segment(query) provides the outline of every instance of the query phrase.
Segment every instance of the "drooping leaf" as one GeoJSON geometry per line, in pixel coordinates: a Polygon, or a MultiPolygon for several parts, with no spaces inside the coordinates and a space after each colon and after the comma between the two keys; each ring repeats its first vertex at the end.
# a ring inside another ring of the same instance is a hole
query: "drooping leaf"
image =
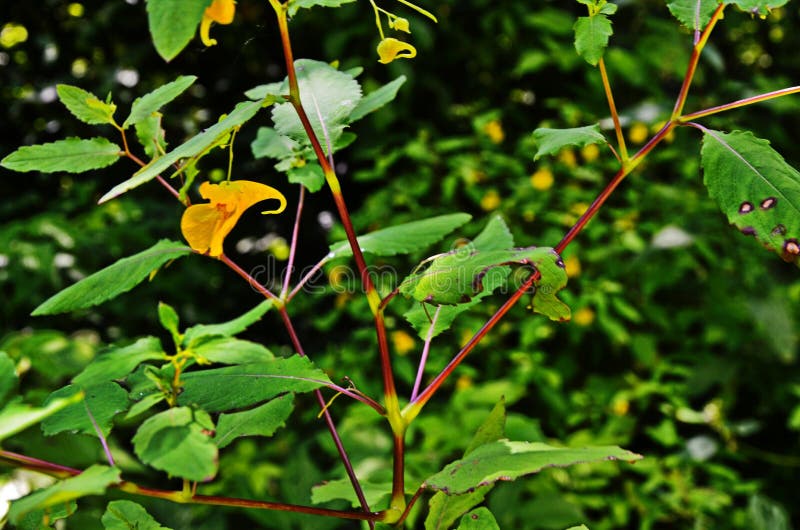
{"type": "MultiPolygon", "coordinates": [[[[500,267],[492,270],[484,279],[483,284],[484,290],[467,303],[450,306],[441,306],[437,308],[435,323],[430,320],[431,313],[420,304],[415,305],[403,315],[424,341],[428,337],[431,324],[435,325],[431,338],[436,336],[450,328],[456,317],[479,303],[484,298],[492,294],[495,289],[506,283],[510,269],[506,267],[500,267]]],[[[502,250],[514,246],[513,236],[501,216],[494,216],[487,224],[478,236],[470,243],[470,247],[480,251],[502,250]]]]}
{"type": "Polygon", "coordinates": [[[133,288],[149,275],[167,262],[191,253],[191,249],[182,244],[167,240],[161,240],[150,248],[132,256],[122,259],[66,288],[43,303],[32,312],[33,316],[55,314],[93,306],[115,297],[133,288]]]}
{"type": "Polygon", "coordinates": [[[788,165],[779,153],[770,147],[769,142],[744,131],[734,131],[729,134],[704,128],[704,139],[701,153],[705,185],[728,219],[746,235],[753,236],[769,249],[775,251],[786,261],[797,262],[800,254],[800,172],[788,165]]]}
{"type": "Polygon", "coordinates": [[[256,363],[274,359],[274,355],[269,349],[262,345],[254,342],[228,337],[209,337],[205,340],[198,340],[189,350],[199,358],[210,363],[235,364],[256,363]]]}
{"type": "Polygon", "coordinates": [[[425,480],[425,486],[451,495],[466,493],[479,486],[494,483],[499,480],[510,481],[525,475],[536,473],[550,467],[564,467],[580,463],[614,460],[620,460],[631,462],[641,459],[641,455],[613,446],[582,448],[559,448],[536,442],[515,442],[507,440],[501,440],[496,442],[482,445],[462,459],[449,464],[442,470],[425,480]]]}
{"type": "MultiPolygon", "coordinates": [[[[359,245],[364,253],[369,253],[380,256],[389,256],[413,252],[439,241],[447,234],[466,223],[472,218],[469,214],[457,213],[434,217],[377,230],[357,238],[359,245]]],[[[349,256],[353,254],[347,240],[331,244],[329,258],[349,256]]]]}
{"type": "Polygon", "coordinates": [[[182,377],[184,388],[177,402],[182,405],[197,405],[210,412],[215,412],[242,408],[266,401],[286,392],[308,392],[331,383],[326,373],[315,367],[308,358],[296,355],[288,358],[278,358],[264,362],[184,373],[182,377]],[[230,391],[235,388],[235,392],[230,391]]]}
{"type": "MultiPolygon", "coordinates": [[[[260,102],[244,102],[238,104],[230,114],[220,121],[187,141],[168,153],[154,160],[139,170],[129,179],[117,185],[104,195],[98,202],[103,203],[155,178],[160,174],[182,159],[189,159],[205,152],[234,129],[242,125],[255,116],[261,107],[260,102]]],[[[153,1],[147,4],[152,5],[153,1]]]]}
{"type": "Polygon", "coordinates": [[[56,483],[48,487],[38,490],[27,496],[13,502],[9,512],[10,521],[15,524],[26,514],[34,510],[65,503],[89,495],[99,495],[104,493],[108,487],[120,481],[120,473],[119,469],[98,465],[93,465],[80,474],[56,483]]]}
{"type": "Polygon", "coordinates": [[[0,441],[20,432],[54,414],[62,409],[82,400],[83,396],[79,394],[69,398],[52,400],[46,406],[40,407],[35,407],[16,401],[12,401],[0,410],[0,441]]]}
{"type": "MultiPolygon", "coordinates": [[[[425,522],[425,530],[445,530],[451,527],[460,516],[484,500],[487,493],[492,489],[492,484],[476,487],[473,491],[460,495],[448,495],[441,491],[435,493],[429,502],[429,510],[425,522]]],[[[465,457],[479,447],[503,438],[505,430],[506,415],[505,400],[501,399],[493,409],[473,437],[464,454],[465,457]]]]}
{"type": "MultiPolygon", "coordinates": [[[[351,113],[362,97],[360,85],[353,77],[323,62],[305,59],[299,59],[295,61],[301,101],[314,131],[321,144],[326,147],[326,138],[333,144],[340,137],[351,113]]],[[[272,115],[276,131],[280,134],[291,138],[305,145],[309,142],[304,128],[293,106],[288,102],[273,106],[272,115]]]]}
{"type": "Polygon", "coordinates": [[[124,417],[125,421],[137,416],[149,410],[157,404],[167,399],[163,392],[158,391],[157,393],[150,394],[140,398],[128,411],[124,417]]]}
{"type": "Polygon", "coordinates": [[[293,157],[300,148],[299,143],[287,136],[279,134],[274,128],[268,127],[259,127],[256,138],[251,144],[251,150],[255,158],[260,158],[267,157],[277,159],[283,159],[293,157]]]}
{"type": "Polygon", "coordinates": [[[95,423],[105,437],[111,432],[113,417],[128,408],[129,403],[127,392],[115,383],[109,381],[85,388],[75,385],[69,385],[51,393],[45,402],[45,406],[55,400],[68,399],[83,391],[84,399],[80,402],[73,404],[58,411],[42,422],[42,430],[46,436],[50,436],[66,431],[97,436],[95,423]]]}
{"type": "Polygon", "coordinates": [[[273,306],[272,301],[268,299],[263,301],[245,313],[227,322],[216,324],[201,324],[193,326],[187,329],[184,334],[184,345],[189,346],[195,341],[202,338],[215,336],[228,337],[236,335],[244,331],[250,326],[259,321],[273,306]]]}
{"type": "MultiPolygon", "coordinates": [[[[348,478],[328,481],[321,484],[314,486],[311,491],[311,502],[314,504],[321,504],[337,500],[347,500],[353,508],[360,508],[360,502],[354,492],[352,484],[348,478]]],[[[372,482],[368,480],[361,480],[360,482],[367,504],[372,508],[376,509],[384,504],[391,497],[392,485],[391,481],[385,482],[372,482]]]]}
{"type": "Polygon", "coordinates": [[[179,54],[193,38],[201,21],[205,9],[211,4],[212,0],[151,0],[146,3],[147,8],[149,29],[156,50],[163,59],[169,61],[179,54]]]}
{"type": "Polygon", "coordinates": [[[175,99],[193,84],[197,78],[196,76],[180,76],[175,80],[166,84],[145,95],[134,100],[130,114],[121,127],[125,128],[137,123],[149,117],[163,106],[175,99]]]}
{"type": "Polygon", "coordinates": [[[758,14],[765,17],[770,11],[772,9],[780,7],[786,4],[789,0],[724,0],[724,4],[733,4],[737,6],[741,9],[748,12],[758,14]]]}
{"type": "Polygon", "coordinates": [[[691,30],[700,30],[704,28],[710,20],[712,14],[720,3],[719,0],[673,0],[666,5],[674,17],[680,21],[685,26],[691,30]]]}
{"type": "Polygon", "coordinates": [[[361,99],[350,114],[349,119],[351,123],[359,120],[368,114],[380,108],[394,100],[400,88],[405,82],[407,78],[404,76],[400,76],[391,82],[368,94],[361,99]]]}
{"type": "Polygon", "coordinates": [[[290,393],[272,400],[262,405],[246,411],[228,414],[221,414],[218,419],[216,433],[214,441],[221,450],[238,438],[248,436],[272,436],[278,429],[282,427],[294,408],[293,397],[290,393]]]}
{"type": "Polygon", "coordinates": [[[593,16],[587,17],[579,17],[574,26],[575,38],[574,46],[578,54],[591,65],[596,66],[604,54],[610,37],[613,33],[612,25],[610,20],[605,14],[599,13],[593,16]]]}
{"type": "Polygon", "coordinates": [[[134,502],[126,500],[117,500],[109,503],[101,519],[101,521],[105,530],[172,530],[161,525],[140,505],[134,502]]]}
{"type": "Polygon", "coordinates": [[[143,463],[168,473],[169,475],[195,481],[203,481],[211,479],[216,475],[218,464],[218,450],[212,439],[214,429],[214,425],[210,417],[206,412],[185,407],[178,407],[167,410],[149,418],[140,426],[132,440],[135,453],[143,463]]]}
{"type": "Polygon", "coordinates": [[[582,147],[587,145],[601,143],[607,143],[606,139],[600,131],[599,124],[575,128],[563,129],[540,128],[535,130],[533,134],[534,140],[538,148],[533,160],[537,160],[542,156],[556,154],[565,147],[570,146],[582,147]]]}
{"type": "Polygon", "coordinates": [[[315,6],[332,7],[339,7],[342,5],[356,1],[354,0],[290,0],[288,6],[290,16],[294,16],[300,8],[309,9],[315,6]]]}
{"type": "Polygon", "coordinates": [[[0,407],[2,407],[8,400],[18,383],[18,376],[17,378],[15,363],[4,351],[0,351],[0,407]]]}
{"type": "Polygon", "coordinates": [[[94,95],[78,87],[62,84],[57,85],[57,93],[60,100],[70,112],[70,113],[83,122],[89,124],[114,124],[113,115],[116,109],[116,105],[112,103],[107,103],[102,101],[94,95]]]}
{"type": "Polygon", "coordinates": [[[321,189],[325,184],[325,178],[323,170],[318,163],[309,163],[302,167],[290,169],[287,173],[289,183],[303,184],[310,193],[315,193],[321,189]]]}
{"type": "Polygon", "coordinates": [[[161,360],[166,361],[166,355],[159,340],[154,337],[145,337],[139,339],[131,345],[119,348],[113,347],[98,355],[80,374],[73,378],[73,383],[86,387],[92,386],[103,382],[121,379],[130,373],[141,363],[150,360],[161,360]]]}
{"type": "Polygon", "coordinates": [[[106,167],[114,163],[120,158],[122,151],[120,147],[104,138],[81,139],[73,137],[55,142],[21,147],[5,157],[0,164],[7,169],[20,172],[37,171],[48,173],[63,171],[73,173],[78,173],[106,167]]]}
{"type": "Polygon", "coordinates": [[[457,530],[501,530],[495,518],[488,508],[484,507],[480,507],[464,515],[461,520],[457,530]]]}

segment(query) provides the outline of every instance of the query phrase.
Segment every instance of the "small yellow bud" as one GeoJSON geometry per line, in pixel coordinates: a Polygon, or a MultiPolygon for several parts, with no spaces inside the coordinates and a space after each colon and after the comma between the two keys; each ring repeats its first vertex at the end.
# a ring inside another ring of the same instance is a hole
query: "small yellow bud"
{"type": "Polygon", "coordinates": [[[399,356],[404,356],[415,349],[415,340],[405,331],[399,330],[401,331],[395,331],[391,333],[391,339],[394,345],[394,349],[399,356]]]}
{"type": "Polygon", "coordinates": [[[549,168],[545,167],[538,170],[531,175],[530,180],[531,186],[538,191],[544,191],[550,189],[554,182],[554,177],[552,172],[549,168]]]}
{"type": "Polygon", "coordinates": [[[584,146],[581,150],[581,155],[585,161],[590,163],[599,158],[600,150],[597,144],[591,144],[584,146]]]}
{"type": "Polygon", "coordinates": [[[505,137],[501,122],[497,119],[493,119],[485,124],[483,128],[483,131],[489,138],[493,143],[498,144],[502,142],[505,137]]]}
{"type": "Polygon", "coordinates": [[[580,326],[588,326],[592,324],[595,319],[595,312],[591,308],[585,307],[580,309],[573,314],[572,321],[576,324],[580,326]]]}
{"type": "Polygon", "coordinates": [[[480,202],[481,208],[485,211],[490,211],[494,210],[500,206],[501,200],[499,194],[494,190],[490,190],[483,196],[480,202]]]}
{"type": "Polygon", "coordinates": [[[640,144],[647,140],[649,132],[647,126],[642,123],[635,123],[631,128],[628,133],[628,137],[631,142],[635,144],[640,144]]]}
{"type": "Polygon", "coordinates": [[[389,26],[394,29],[398,31],[402,31],[406,33],[410,33],[410,29],[409,22],[407,19],[401,17],[397,17],[394,19],[389,21],[389,26]]]}
{"type": "Polygon", "coordinates": [[[570,256],[564,260],[565,262],[565,270],[569,278],[573,278],[578,276],[581,272],[581,265],[579,259],[575,256],[570,256]]]}
{"type": "Polygon", "coordinates": [[[558,160],[570,168],[574,168],[577,167],[577,161],[575,153],[572,149],[565,149],[560,152],[558,156],[558,160]]]}

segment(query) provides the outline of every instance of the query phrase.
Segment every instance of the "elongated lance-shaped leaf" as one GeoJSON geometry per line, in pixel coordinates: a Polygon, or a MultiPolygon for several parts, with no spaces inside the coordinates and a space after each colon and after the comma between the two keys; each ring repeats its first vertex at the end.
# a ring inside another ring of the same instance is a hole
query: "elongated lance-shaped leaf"
{"type": "Polygon", "coordinates": [[[201,324],[188,328],[184,334],[184,345],[189,345],[194,341],[201,338],[214,336],[229,337],[242,332],[259,320],[272,308],[273,304],[271,300],[264,300],[255,307],[238,317],[227,322],[216,324],[201,324]]]}
{"type": "Polygon", "coordinates": [[[73,173],[78,173],[106,167],[116,162],[122,155],[122,151],[119,146],[103,138],[81,139],[72,137],[55,142],[21,147],[4,158],[0,164],[7,169],[20,172],[37,171],[48,173],[63,171],[73,173]]]}
{"type": "Polygon", "coordinates": [[[70,385],[55,391],[49,395],[44,405],[60,399],[67,399],[79,393],[84,393],[84,400],[60,410],[42,422],[42,430],[45,435],[49,436],[66,431],[97,436],[97,428],[101,431],[103,436],[108,436],[111,430],[113,417],[119,413],[127,410],[129,403],[127,392],[115,383],[108,381],[84,388],[79,385],[70,385]]]}
{"type": "Polygon", "coordinates": [[[130,114],[123,124],[124,129],[149,117],[163,106],[179,96],[195,82],[197,78],[196,76],[180,76],[175,80],[166,84],[143,96],[134,100],[130,114]]]}
{"type": "Polygon", "coordinates": [[[62,84],[57,85],[57,93],[60,100],[75,117],[87,124],[114,124],[113,115],[116,109],[116,105],[112,103],[102,101],[94,95],[78,87],[62,84]]]}
{"type": "Polygon", "coordinates": [[[169,61],[179,54],[193,38],[202,19],[205,9],[211,4],[212,0],[153,0],[146,2],[149,28],[155,48],[161,57],[169,61]]]}
{"type": "Polygon", "coordinates": [[[775,251],[786,261],[797,262],[800,255],[800,172],[788,165],[780,154],[770,147],[769,142],[744,131],[722,132],[704,128],[703,146],[701,151],[705,185],[728,219],[746,235],[754,237],[769,249],[775,251]]]}
{"type": "Polygon", "coordinates": [[[261,102],[244,102],[237,105],[228,116],[163,156],[159,157],[142,168],[126,181],[115,186],[100,199],[99,203],[105,202],[151,180],[180,160],[195,157],[206,152],[209,148],[216,144],[220,139],[255,116],[261,107],[261,102]]]}
{"type": "Polygon", "coordinates": [[[442,470],[427,479],[424,484],[428,488],[443,491],[449,495],[467,493],[477,487],[494,483],[499,480],[508,481],[552,467],[565,467],[580,463],[620,460],[630,462],[642,459],[641,455],[613,446],[581,448],[558,448],[541,443],[502,440],[480,446],[467,456],[448,465],[442,470]]]}
{"type": "Polygon", "coordinates": [[[361,99],[350,114],[349,118],[349,122],[354,122],[394,100],[400,88],[405,82],[407,78],[404,76],[400,76],[391,82],[368,94],[361,99]]]}
{"type": "Polygon", "coordinates": [[[455,305],[469,302],[484,289],[484,279],[493,268],[505,265],[520,264],[531,266],[540,272],[541,276],[536,283],[536,289],[532,304],[533,310],[547,316],[553,320],[569,320],[569,308],[556,297],[556,293],[566,285],[567,277],[563,261],[553,248],[545,247],[532,247],[481,252],[466,247],[461,249],[429,258],[430,263],[426,269],[414,273],[403,281],[399,288],[399,292],[418,301],[438,305],[455,305]]]}
{"type": "Polygon", "coordinates": [[[9,514],[10,521],[15,524],[26,514],[34,510],[68,502],[89,495],[99,495],[104,493],[108,487],[120,481],[120,473],[119,469],[98,465],[93,465],[78,475],[56,483],[13,502],[9,514]]]}
{"type": "Polygon", "coordinates": [[[279,428],[283,427],[294,407],[292,394],[287,394],[247,411],[220,415],[217,424],[216,433],[213,440],[219,448],[225,447],[239,437],[252,436],[272,436],[279,428]]]}
{"type": "Polygon", "coordinates": [[[712,14],[720,3],[719,0],[673,0],[667,4],[667,6],[672,15],[688,28],[692,30],[700,30],[704,28],[710,20],[712,14]]]}
{"type": "Polygon", "coordinates": [[[73,383],[86,387],[95,385],[104,382],[123,378],[133,371],[140,364],[149,360],[161,360],[166,361],[167,354],[163,351],[160,341],[154,337],[144,337],[126,347],[113,347],[101,353],[79,374],[73,378],[73,383]]]}
{"type": "Polygon", "coordinates": [[[745,11],[763,16],[766,16],[770,11],[772,9],[785,5],[789,0],[724,0],[724,4],[733,4],[745,11]]]}
{"type": "MultiPolygon", "coordinates": [[[[380,256],[389,256],[409,253],[439,241],[447,234],[468,222],[471,218],[470,214],[460,213],[449,214],[389,227],[366,234],[357,238],[359,245],[363,253],[369,253],[380,256]]],[[[347,240],[331,244],[329,258],[349,256],[353,253],[347,240]]]]}
{"type": "Polygon", "coordinates": [[[607,143],[606,139],[600,131],[599,124],[594,125],[574,128],[562,129],[540,128],[535,130],[533,134],[533,138],[538,148],[533,160],[538,160],[541,156],[557,154],[562,149],[569,146],[581,147],[592,144],[603,143],[607,143]]]}
{"type": "Polygon", "coordinates": [[[167,262],[191,253],[191,249],[182,244],[163,239],[150,248],[135,255],[123,259],[83,279],[51,297],[32,312],[33,316],[55,314],[90,307],[108,300],[130,290],[167,262]]]}

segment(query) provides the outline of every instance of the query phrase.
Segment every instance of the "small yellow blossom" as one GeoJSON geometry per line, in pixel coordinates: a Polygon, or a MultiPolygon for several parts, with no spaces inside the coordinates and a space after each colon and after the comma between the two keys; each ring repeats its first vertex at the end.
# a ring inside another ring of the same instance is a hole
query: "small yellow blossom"
{"type": "Polygon", "coordinates": [[[404,356],[415,349],[415,341],[406,331],[400,330],[391,333],[391,339],[394,346],[394,349],[399,356],[404,356]]]}
{"type": "Polygon", "coordinates": [[[628,137],[631,142],[635,144],[641,144],[647,140],[649,133],[649,131],[646,125],[642,123],[635,123],[630,129],[628,133],[628,137]]]}
{"type": "Polygon", "coordinates": [[[483,127],[483,131],[489,138],[493,143],[498,144],[502,142],[505,137],[501,122],[497,119],[493,119],[486,123],[483,127]]]}
{"type": "Polygon", "coordinates": [[[581,265],[579,259],[575,256],[570,256],[564,260],[565,262],[565,270],[569,278],[573,278],[578,276],[581,272],[581,265]]]}
{"type": "Polygon", "coordinates": [[[585,307],[575,312],[573,316],[572,321],[576,324],[580,326],[588,326],[592,324],[595,319],[595,312],[591,308],[585,307]]]}
{"type": "Polygon", "coordinates": [[[240,180],[223,182],[219,184],[201,183],[200,193],[203,198],[208,199],[209,203],[192,205],[185,210],[181,220],[181,230],[184,237],[194,251],[214,257],[222,256],[224,238],[232,231],[239,219],[246,210],[257,203],[269,199],[276,199],[280,201],[280,205],[276,210],[264,211],[263,214],[278,214],[286,208],[286,199],[278,190],[257,182],[240,180]]]}
{"type": "Polygon", "coordinates": [[[399,58],[411,58],[415,57],[417,53],[415,48],[410,44],[401,41],[391,37],[382,39],[378,46],[377,50],[379,57],[379,62],[383,64],[387,64],[399,58]]]}
{"type": "Polygon", "coordinates": [[[499,195],[495,190],[490,190],[483,196],[480,202],[481,208],[485,211],[491,211],[495,209],[500,206],[501,200],[499,195]]]}
{"type": "Polygon", "coordinates": [[[215,39],[211,39],[209,34],[212,21],[223,25],[227,25],[233,22],[235,11],[235,0],[213,0],[210,6],[204,12],[200,27],[200,32],[201,40],[206,47],[218,44],[215,39]]]}
{"type": "Polygon", "coordinates": [[[538,191],[544,191],[552,187],[554,181],[554,177],[552,171],[546,167],[538,170],[531,175],[530,180],[531,186],[538,191]]]}
{"type": "Polygon", "coordinates": [[[599,156],[600,150],[597,144],[591,144],[584,146],[581,150],[581,154],[583,158],[586,162],[590,163],[596,160],[599,156]]]}
{"type": "Polygon", "coordinates": [[[612,410],[615,415],[619,416],[623,416],[627,414],[630,408],[630,404],[628,400],[624,398],[618,398],[613,401],[612,406],[612,410]]]}
{"type": "Polygon", "coordinates": [[[560,152],[558,156],[558,160],[570,168],[574,168],[577,167],[577,159],[575,153],[572,149],[565,149],[560,152]]]}
{"type": "Polygon", "coordinates": [[[578,216],[583,215],[589,207],[589,204],[582,202],[577,202],[570,207],[570,211],[574,214],[578,216]]]}
{"type": "Polygon", "coordinates": [[[410,28],[409,21],[406,19],[401,17],[397,17],[389,21],[389,26],[393,29],[398,31],[402,31],[410,34],[410,28]]]}
{"type": "Polygon", "coordinates": [[[461,375],[456,381],[456,390],[466,390],[474,386],[472,378],[466,375],[461,375]]]}

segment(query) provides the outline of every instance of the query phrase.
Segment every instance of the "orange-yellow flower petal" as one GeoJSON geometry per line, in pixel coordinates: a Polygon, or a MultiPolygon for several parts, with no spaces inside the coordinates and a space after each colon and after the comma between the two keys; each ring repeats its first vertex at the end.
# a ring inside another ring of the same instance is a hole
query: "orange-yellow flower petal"
{"type": "Polygon", "coordinates": [[[214,22],[225,25],[230,24],[233,20],[235,12],[235,2],[232,0],[214,0],[210,6],[205,10],[200,27],[200,34],[201,40],[205,46],[209,47],[218,44],[215,39],[210,38],[210,29],[212,22],[214,22]]]}
{"type": "Polygon", "coordinates": [[[269,199],[276,199],[280,201],[280,205],[277,209],[261,212],[265,214],[278,214],[286,208],[286,199],[279,191],[269,186],[255,182],[239,180],[212,184],[205,181],[200,187],[201,197],[208,199],[209,203],[192,205],[185,210],[181,220],[181,231],[191,248],[197,252],[215,257],[222,255],[224,238],[232,231],[239,219],[246,210],[257,203],[269,199]]]}
{"type": "Polygon", "coordinates": [[[415,57],[417,53],[415,48],[411,45],[394,38],[390,37],[382,39],[377,48],[380,63],[387,64],[398,58],[411,58],[415,57]]]}

